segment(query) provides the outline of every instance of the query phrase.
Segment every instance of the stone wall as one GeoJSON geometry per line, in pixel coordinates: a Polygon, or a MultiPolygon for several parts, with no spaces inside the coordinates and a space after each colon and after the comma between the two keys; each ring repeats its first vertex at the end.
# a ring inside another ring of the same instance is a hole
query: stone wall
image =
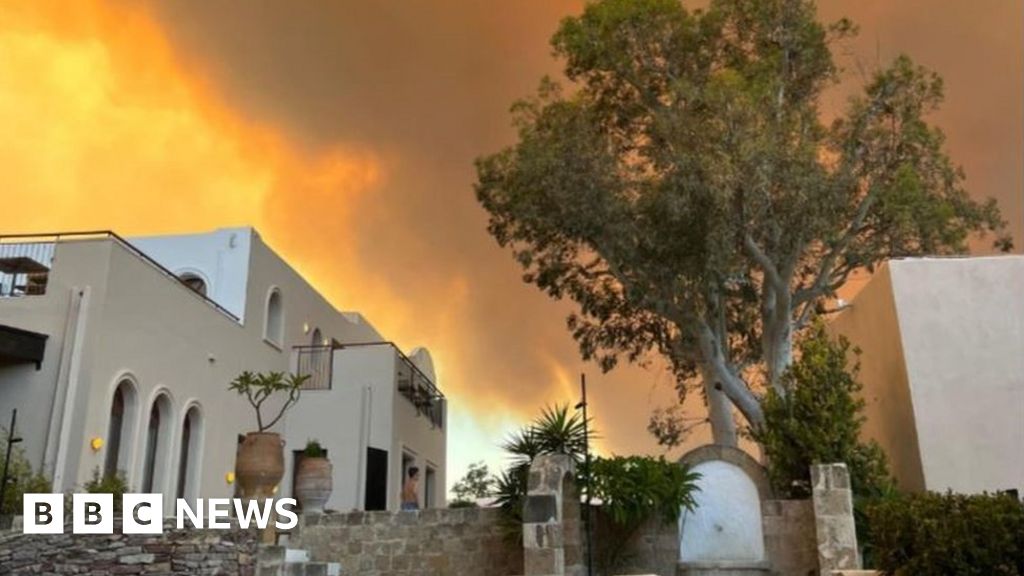
{"type": "Polygon", "coordinates": [[[616,574],[652,574],[674,576],[680,555],[679,527],[676,522],[664,523],[656,519],[650,520],[631,533],[626,535],[619,529],[614,528],[609,519],[598,506],[593,506],[594,536],[593,548],[595,575],[602,576],[616,574]]]}
{"type": "MultiPolygon", "coordinates": [[[[162,575],[207,574],[250,576],[255,573],[258,533],[251,530],[175,530],[172,523],[166,524],[164,534],[144,535],[125,535],[118,533],[107,535],[71,535],[69,521],[67,534],[55,535],[37,535],[23,534],[19,531],[0,534],[0,575],[45,574],[158,574],[162,575]]],[[[114,531],[120,530],[120,522],[116,521],[114,531]]]]}
{"type": "Polygon", "coordinates": [[[805,576],[818,573],[818,556],[814,510],[812,500],[769,500],[762,503],[763,525],[766,556],[774,571],[781,576],[805,576]]]}
{"type": "Polygon", "coordinates": [[[304,517],[298,529],[291,537],[289,547],[307,550],[315,562],[340,562],[343,574],[358,574],[362,576],[382,576],[415,574],[437,576],[511,576],[523,573],[523,552],[520,536],[521,526],[508,526],[503,520],[499,509],[432,509],[416,512],[355,512],[304,517]]]}
{"type": "MultiPolygon", "coordinates": [[[[651,520],[623,539],[623,533],[613,529],[599,507],[595,507],[595,541],[594,550],[596,574],[641,574],[674,575],[680,555],[679,529],[677,524],[651,520]]],[[[812,500],[768,500],[763,503],[763,525],[766,557],[777,576],[805,576],[818,573],[818,555],[814,512],[812,500]]]]}

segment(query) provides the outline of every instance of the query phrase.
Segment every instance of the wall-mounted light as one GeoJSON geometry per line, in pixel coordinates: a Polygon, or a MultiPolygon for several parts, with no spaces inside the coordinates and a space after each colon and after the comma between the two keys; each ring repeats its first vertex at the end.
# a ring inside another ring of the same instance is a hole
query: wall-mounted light
{"type": "Polygon", "coordinates": [[[233,484],[235,481],[235,473],[233,472],[229,472],[225,474],[225,480],[228,485],[233,484]]]}
{"type": "Polygon", "coordinates": [[[93,437],[90,442],[90,446],[93,452],[97,452],[101,450],[104,445],[104,440],[99,437],[93,437]]]}
{"type": "Polygon", "coordinates": [[[303,332],[304,334],[308,334],[310,331],[310,326],[308,322],[304,322],[303,327],[303,332]]]}

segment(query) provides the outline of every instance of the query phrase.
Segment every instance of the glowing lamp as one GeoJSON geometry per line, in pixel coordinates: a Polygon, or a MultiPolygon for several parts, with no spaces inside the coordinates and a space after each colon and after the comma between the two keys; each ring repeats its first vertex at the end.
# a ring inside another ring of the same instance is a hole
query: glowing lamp
{"type": "Polygon", "coordinates": [[[102,438],[98,437],[93,437],[90,442],[90,447],[94,452],[98,452],[104,446],[104,442],[102,438]]]}

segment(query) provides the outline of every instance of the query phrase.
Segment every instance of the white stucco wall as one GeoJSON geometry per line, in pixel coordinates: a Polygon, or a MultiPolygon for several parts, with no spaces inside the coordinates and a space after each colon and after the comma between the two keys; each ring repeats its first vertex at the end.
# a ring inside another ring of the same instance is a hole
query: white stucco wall
{"type": "MultiPolygon", "coordinates": [[[[249,404],[226,388],[240,371],[289,371],[295,368],[293,345],[309,344],[316,329],[325,340],[346,343],[382,340],[381,335],[359,314],[339,312],[263,242],[255,232],[248,228],[180,238],[189,250],[163,249],[161,263],[173,271],[180,266],[203,270],[214,261],[222,268],[209,268],[214,291],[226,268],[237,272],[244,263],[245,276],[228,291],[244,308],[235,310],[246,320],[241,323],[213,308],[198,295],[112,239],[60,242],[46,295],[0,299],[0,323],[49,335],[42,369],[24,365],[0,368],[0,416],[19,408],[19,427],[29,461],[56,479],[58,489],[71,489],[88,480],[104,461],[106,447],[95,452],[88,446],[92,437],[106,440],[115,385],[129,377],[137,394],[136,408],[128,413],[124,457],[119,463],[134,488],[140,487],[149,410],[159,393],[169,399],[168,423],[163,429],[167,442],[159,455],[159,473],[154,488],[173,498],[176,490],[182,421],[191,405],[201,409],[202,431],[197,446],[201,459],[194,496],[212,497],[229,496],[235,488],[226,482],[225,474],[233,469],[237,436],[256,427],[249,404]],[[264,340],[265,298],[271,289],[281,292],[284,308],[284,326],[281,346],[264,340]],[[239,301],[235,289],[241,286],[245,294],[239,301]]],[[[350,459],[359,430],[359,406],[364,393],[373,410],[368,437],[383,449],[393,447],[394,407],[386,392],[394,387],[393,353],[383,346],[376,361],[368,348],[363,359],[344,360],[334,376],[342,379],[327,403],[320,392],[307,391],[297,407],[274,430],[284,432],[292,422],[286,453],[303,447],[307,438],[332,438],[330,449],[337,470],[356,470],[362,463],[350,459]]],[[[362,503],[341,490],[337,509],[348,509],[362,503]]],[[[291,460],[288,456],[284,490],[290,494],[291,460]]],[[[274,414],[275,402],[268,402],[264,413],[274,414]]]]}
{"type": "Polygon", "coordinates": [[[925,483],[928,489],[970,492],[1016,488],[1024,492],[1024,372],[1024,256],[978,258],[897,260],[890,263],[893,289],[915,413],[925,483]]]}
{"type": "Polygon", "coordinates": [[[244,322],[251,243],[254,231],[249,227],[220,229],[206,234],[196,234],[138,237],[127,238],[129,242],[171,271],[180,275],[187,272],[199,275],[206,283],[208,296],[244,322]]]}
{"type": "Polygon", "coordinates": [[[925,490],[913,405],[903,353],[902,339],[893,297],[890,270],[888,266],[882,266],[857,296],[853,304],[835,317],[828,326],[831,332],[846,335],[861,351],[859,380],[863,385],[862,396],[865,402],[864,414],[866,418],[862,431],[866,439],[877,441],[885,451],[892,472],[903,489],[915,491],[925,490]]]}
{"type": "Polygon", "coordinates": [[[1024,491],[1024,459],[1018,457],[1024,449],[1024,255],[974,258],[929,258],[894,260],[885,265],[845,311],[830,324],[833,331],[846,335],[863,350],[861,378],[867,403],[866,435],[881,441],[904,488],[976,492],[1015,488],[1024,491]]]}

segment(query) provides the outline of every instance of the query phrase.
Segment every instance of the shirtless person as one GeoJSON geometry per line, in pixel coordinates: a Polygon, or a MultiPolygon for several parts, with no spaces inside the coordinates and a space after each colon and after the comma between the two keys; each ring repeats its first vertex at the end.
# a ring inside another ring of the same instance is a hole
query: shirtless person
{"type": "Polygon", "coordinates": [[[412,511],[419,510],[418,493],[417,488],[419,469],[416,467],[410,467],[408,470],[408,477],[405,482],[401,494],[401,510],[408,511],[412,511]]]}

